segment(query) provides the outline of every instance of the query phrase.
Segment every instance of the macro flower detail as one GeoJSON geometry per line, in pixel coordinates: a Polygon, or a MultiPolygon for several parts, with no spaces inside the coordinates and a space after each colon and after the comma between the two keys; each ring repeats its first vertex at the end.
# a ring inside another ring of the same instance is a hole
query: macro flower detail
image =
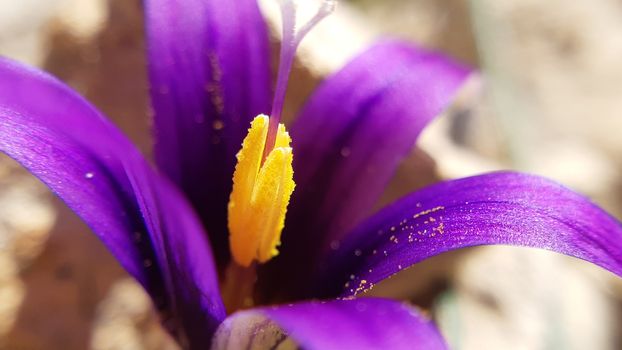
{"type": "Polygon", "coordinates": [[[253,120],[249,133],[243,142],[242,150],[237,155],[238,161],[233,177],[233,188],[228,207],[228,217],[232,258],[241,266],[248,267],[254,259],[263,264],[278,254],[276,247],[280,242],[280,234],[284,226],[285,216],[290,197],[294,189],[292,161],[293,157],[290,137],[281,123],[276,136],[274,148],[270,150],[264,162],[263,156],[269,130],[269,117],[261,115],[253,120]]]}
{"type": "Polygon", "coordinates": [[[389,299],[359,297],[376,283],[431,256],[468,246],[496,244],[541,248],[584,259],[622,276],[622,224],[584,197],[544,178],[512,172],[500,172],[443,182],[412,193],[372,215],[372,209],[404,156],[409,152],[422,129],[447,106],[471,71],[447,57],[392,39],[378,43],[321,83],[287,131],[279,124],[286,83],[297,43],[334,5],[333,1],[324,2],[315,18],[295,31],[295,3],[282,0],[285,27],[281,60],[274,99],[272,95],[268,35],[255,0],[145,0],[145,9],[151,102],[153,107],[156,171],[132,143],[93,106],[60,81],[43,72],[1,57],[0,62],[0,148],[41,180],[89,225],[122,265],[148,292],[162,319],[162,323],[184,349],[244,349],[265,340],[257,334],[274,332],[279,336],[264,345],[275,348],[287,337],[305,349],[409,349],[413,347],[441,350],[447,346],[435,326],[413,306],[389,299]]]}

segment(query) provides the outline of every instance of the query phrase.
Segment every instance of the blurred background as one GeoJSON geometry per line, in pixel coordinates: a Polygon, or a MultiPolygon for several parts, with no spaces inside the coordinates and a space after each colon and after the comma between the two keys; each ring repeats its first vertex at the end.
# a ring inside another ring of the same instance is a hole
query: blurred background
{"type": "MultiPolygon", "coordinates": [[[[455,105],[424,132],[418,145],[396,175],[379,206],[427,183],[500,169],[516,169],[550,177],[592,198],[618,218],[622,218],[622,3],[618,0],[382,0],[341,1],[338,11],[304,41],[291,81],[285,115],[291,118],[317,83],[379,37],[396,36],[446,53],[481,70],[467,83],[455,105]]],[[[5,156],[0,158],[0,349],[177,349],[161,328],[145,294],[121,268],[83,223],[31,176],[5,156]]],[[[546,252],[508,247],[481,247],[439,256],[414,267],[376,287],[370,294],[405,298],[429,310],[454,349],[622,349],[622,280],[590,264],[546,252]]],[[[44,68],[79,91],[119,125],[147,156],[151,155],[142,14],[140,0],[0,0],[0,54],[44,68]]],[[[270,0],[260,1],[275,34],[279,19],[270,0]]],[[[278,50],[278,35],[273,35],[274,51],[278,50]]]]}

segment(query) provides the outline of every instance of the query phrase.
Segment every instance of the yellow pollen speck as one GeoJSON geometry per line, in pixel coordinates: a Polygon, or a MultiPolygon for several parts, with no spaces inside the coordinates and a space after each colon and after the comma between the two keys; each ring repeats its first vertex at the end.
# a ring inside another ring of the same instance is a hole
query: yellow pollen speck
{"type": "Polygon", "coordinates": [[[252,122],[248,133],[237,156],[238,161],[233,177],[233,187],[228,206],[228,222],[230,247],[233,258],[239,265],[247,267],[255,260],[261,263],[266,262],[278,254],[277,247],[280,243],[280,237],[284,224],[285,216],[291,195],[295,186],[293,179],[293,154],[290,145],[291,140],[282,123],[279,126],[275,145],[262,165],[262,158],[268,130],[269,118],[264,115],[259,115],[252,122]]]}
{"type": "Polygon", "coordinates": [[[214,120],[212,125],[214,130],[222,130],[224,128],[224,124],[223,121],[219,120],[214,120]]]}

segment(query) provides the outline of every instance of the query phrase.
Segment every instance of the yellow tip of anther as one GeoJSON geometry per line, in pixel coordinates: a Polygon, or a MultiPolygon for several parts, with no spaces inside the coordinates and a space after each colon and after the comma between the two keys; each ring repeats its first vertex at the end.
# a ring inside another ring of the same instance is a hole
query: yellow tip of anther
{"type": "Polygon", "coordinates": [[[279,125],[275,146],[262,165],[262,158],[268,130],[269,118],[264,115],[259,115],[252,122],[248,133],[237,156],[238,161],[233,177],[233,187],[228,206],[228,222],[230,247],[233,258],[238,264],[247,267],[255,260],[264,263],[278,254],[277,247],[280,243],[280,236],[284,225],[285,215],[290,198],[295,186],[293,176],[291,139],[282,124],[279,125]]]}

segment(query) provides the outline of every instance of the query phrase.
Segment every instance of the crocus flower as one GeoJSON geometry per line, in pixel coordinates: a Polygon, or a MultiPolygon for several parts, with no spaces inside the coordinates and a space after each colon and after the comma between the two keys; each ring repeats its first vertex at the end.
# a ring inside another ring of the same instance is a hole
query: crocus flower
{"type": "MultiPolygon", "coordinates": [[[[433,325],[412,306],[388,299],[355,297],[382,280],[422,260],[447,251],[475,245],[498,244],[542,248],[590,261],[621,276],[622,270],[622,224],[582,196],[543,178],[511,172],[500,172],[440,183],[413,193],[370,216],[371,209],[423,127],[446,106],[469,73],[467,68],[438,54],[395,41],[381,42],[326,80],[310,98],[291,128],[295,190],[292,195],[277,257],[261,265],[276,253],[279,227],[267,258],[252,256],[250,266],[256,266],[258,280],[250,296],[254,305],[266,305],[227,315],[218,282],[226,293],[236,292],[236,282],[253,282],[255,274],[240,267],[237,275],[226,272],[231,261],[227,216],[236,157],[253,117],[272,110],[268,40],[265,25],[254,0],[145,0],[151,97],[154,115],[156,172],[125,136],[84,99],[50,75],[6,59],[0,59],[0,149],[37,176],[88,224],[128,272],[146,289],[161,315],[164,325],[184,348],[238,347],[242,338],[255,343],[267,342],[261,335],[277,326],[300,346],[310,349],[378,349],[445,348],[445,343],[433,325]],[[322,300],[280,304],[304,298],[322,300]],[[246,331],[253,336],[239,338],[246,331]]],[[[282,104],[287,66],[277,85],[275,105],[282,104]]],[[[285,57],[291,60],[291,46],[285,57]]]]}

